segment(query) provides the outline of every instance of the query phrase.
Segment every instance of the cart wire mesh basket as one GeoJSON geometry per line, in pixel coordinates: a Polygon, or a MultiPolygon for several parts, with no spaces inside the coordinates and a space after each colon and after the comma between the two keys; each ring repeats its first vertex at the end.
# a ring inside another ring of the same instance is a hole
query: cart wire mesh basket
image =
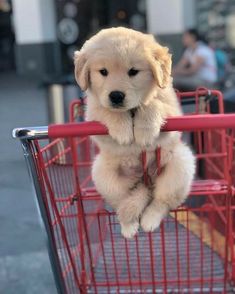
{"type": "Polygon", "coordinates": [[[105,204],[101,196],[97,193],[91,178],[91,166],[98,149],[90,139],[91,135],[107,135],[107,128],[95,122],[84,122],[76,123],[76,113],[81,114],[81,102],[74,101],[71,107],[71,123],[46,127],[20,128],[14,130],[14,137],[18,137],[21,141],[36,193],[41,213],[47,232],[50,257],[57,287],[59,293],[234,293],[235,271],[235,251],[234,242],[235,238],[234,163],[234,142],[235,114],[223,114],[223,104],[221,92],[200,89],[195,92],[177,93],[180,100],[194,99],[195,110],[191,114],[180,117],[169,118],[161,131],[182,131],[188,133],[197,158],[197,175],[193,183],[190,195],[185,203],[177,209],[171,211],[154,233],[140,232],[131,240],[122,237],[119,224],[114,211],[105,204]],[[213,98],[218,100],[220,114],[210,114],[209,100],[213,98]]]}

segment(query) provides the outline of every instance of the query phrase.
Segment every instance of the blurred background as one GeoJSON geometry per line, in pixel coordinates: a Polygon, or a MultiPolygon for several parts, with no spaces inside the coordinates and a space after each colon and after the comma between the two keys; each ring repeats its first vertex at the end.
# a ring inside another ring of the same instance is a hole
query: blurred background
{"type": "Polygon", "coordinates": [[[205,37],[214,49],[219,49],[226,53],[230,64],[228,73],[224,81],[220,86],[229,101],[227,111],[231,106],[231,99],[235,102],[235,80],[234,76],[235,58],[235,0],[94,0],[0,0],[0,130],[1,134],[0,157],[0,293],[56,293],[45,242],[45,234],[39,218],[20,144],[12,139],[11,132],[14,127],[40,125],[46,125],[51,122],[63,122],[68,120],[68,114],[66,110],[71,100],[82,95],[79,89],[75,84],[73,74],[73,54],[75,50],[81,47],[85,40],[102,28],[113,26],[125,26],[154,34],[164,44],[170,47],[173,57],[174,65],[178,62],[183,51],[182,36],[184,31],[189,28],[197,28],[201,34],[205,37]]]}

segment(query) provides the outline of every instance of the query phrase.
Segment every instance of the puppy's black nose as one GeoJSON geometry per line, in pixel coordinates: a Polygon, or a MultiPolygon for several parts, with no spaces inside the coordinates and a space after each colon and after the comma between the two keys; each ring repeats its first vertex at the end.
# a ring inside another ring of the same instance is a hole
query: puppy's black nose
{"type": "Polygon", "coordinates": [[[119,91],[112,91],[111,93],[110,91],[109,97],[111,102],[113,106],[121,106],[123,103],[124,97],[125,99],[125,94],[123,92],[119,91]]]}

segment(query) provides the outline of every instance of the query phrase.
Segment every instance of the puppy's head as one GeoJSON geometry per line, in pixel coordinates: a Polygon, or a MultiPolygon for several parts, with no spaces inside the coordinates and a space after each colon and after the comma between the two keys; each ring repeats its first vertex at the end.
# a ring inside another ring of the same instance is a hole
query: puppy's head
{"type": "Polygon", "coordinates": [[[168,48],[160,46],[154,39],[153,36],[144,34],[130,29],[122,28],[112,28],[101,31],[85,43],[81,50],[75,52],[75,77],[82,90],[89,90],[95,98],[102,106],[114,111],[126,111],[137,107],[146,101],[154,89],[167,87],[170,83],[171,65],[171,56],[168,52],[168,48]]]}

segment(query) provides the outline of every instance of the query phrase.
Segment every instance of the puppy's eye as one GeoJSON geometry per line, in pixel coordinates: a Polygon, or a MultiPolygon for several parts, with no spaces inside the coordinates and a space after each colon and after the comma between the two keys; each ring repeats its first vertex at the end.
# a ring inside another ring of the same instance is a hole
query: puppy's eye
{"type": "Polygon", "coordinates": [[[130,77],[135,76],[139,73],[139,70],[135,69],[136,68],[131,68],[128,72],[128,74],[130,77]]]}
{"type": "Polygon", "coordinates": [[[107,69],[103,68],[104,69],[99,70],[100,74],[103,76],[108,76],[108,72],[107,69]]]}

